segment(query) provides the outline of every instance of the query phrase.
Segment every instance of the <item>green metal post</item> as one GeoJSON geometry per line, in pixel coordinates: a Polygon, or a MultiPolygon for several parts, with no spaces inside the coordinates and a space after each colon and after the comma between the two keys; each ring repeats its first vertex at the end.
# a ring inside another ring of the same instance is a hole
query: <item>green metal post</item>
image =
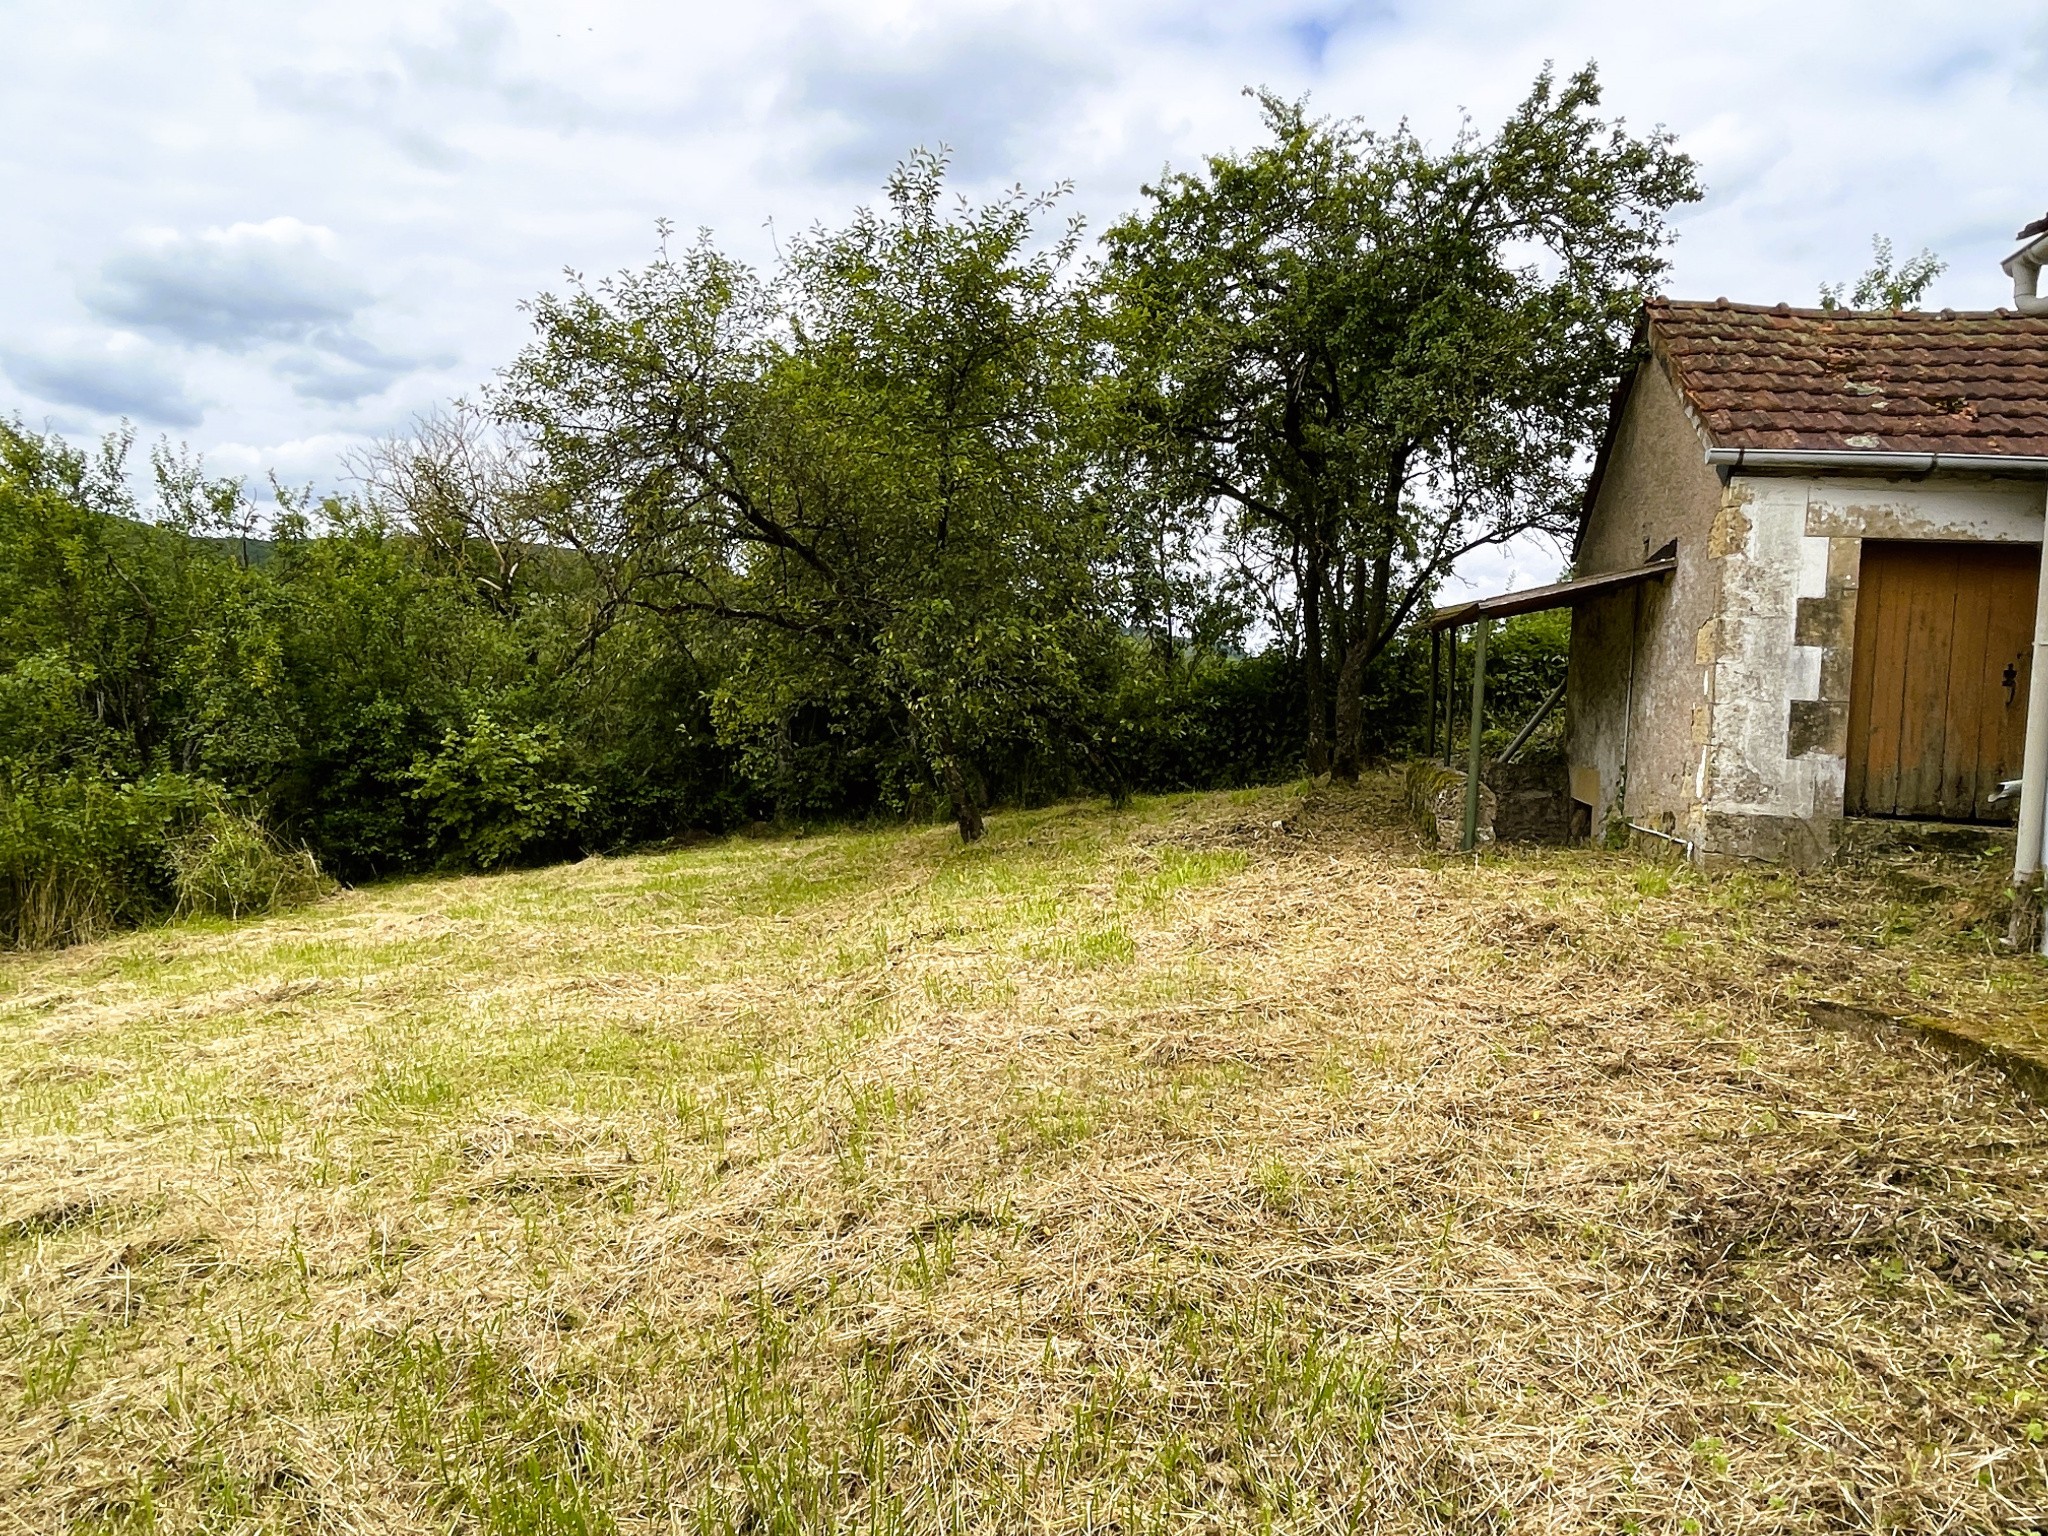
{"type": "Polygon", "coordinates": [[[1480,799],[1486,657],[1490,620],[1483,617],[1477,621],[1472,663],[1471,695],[1472,702],[1461,850],[1469,852],[1476,848],[1480,799]]]}
{"type": "Polygon", "coordinates": [[[1443,763],[1448,769],[1454,762],[1454,731],[1458,654],[1457,628],[1454,624],[1447,631],[1446,703],[1444,713],[1444,726],[1443,763]]]}
{"type": "MultiPolygon", "coordinates": [[[[1424,759],[1434,757],[1436,744],[1435,730],[1438,717],[1441,670],[1441,631],[1432,628],[1428,707],[1424,759]]],[[[1444,707],[1448,710],[1448,699],[1444,707]]]]}

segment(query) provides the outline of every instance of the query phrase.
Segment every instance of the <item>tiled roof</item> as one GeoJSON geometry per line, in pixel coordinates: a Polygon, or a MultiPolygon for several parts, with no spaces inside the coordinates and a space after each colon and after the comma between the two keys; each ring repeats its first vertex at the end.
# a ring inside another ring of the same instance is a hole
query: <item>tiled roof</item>
{"type": "Polygon", "coordinates": [[[2048,317],[2006,312],[1833,311],[1658,299],[1645,306],[1652,350],[1665,359],[1681,392],[1716,447],[2021,456],[2048,456],[2048,317]]]}

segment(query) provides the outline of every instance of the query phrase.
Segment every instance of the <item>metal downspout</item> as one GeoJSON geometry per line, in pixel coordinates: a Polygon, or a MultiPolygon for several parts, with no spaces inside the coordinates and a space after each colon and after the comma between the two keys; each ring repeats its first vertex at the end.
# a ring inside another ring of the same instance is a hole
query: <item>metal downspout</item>
{"type": "MultiPolygon", "coordinates": [[[[2013,882],[2016,899],[2038,909],[2034,893],[2042,870],[2044,830],[2048,830],[2048,495],[2044,495],[2044,532],[2041,570],[2037,592],[2036,621],[2028,684],[2028,707],[2022,769],[2022,783],[2013,882]]],[[[2048,955],[2048,923],[2041,923],[2040,951],[2048,955]]]]}

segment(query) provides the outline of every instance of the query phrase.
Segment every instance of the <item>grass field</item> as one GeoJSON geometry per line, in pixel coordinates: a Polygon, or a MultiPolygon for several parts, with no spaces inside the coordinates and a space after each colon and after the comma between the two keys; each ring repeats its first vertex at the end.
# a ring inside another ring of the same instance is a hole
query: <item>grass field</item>
{"type": "Polygon", "coordinates": [[[2027,1528],[2048,1506],[2048,1118],[1990,1066],[1962,1062],[1881,1016],[1928,1016],[1966,1032],[2037,1024],[2048,1005],[2043,969],[1990,951],[1987,865],[1704,876],[1633,855],[1548,850],[1460,861],[1421,851],[1378,784],[1355,796],[1284,790],[1007,814],[971,849],[940,828],[721,842],[670,854],[365,889],[260,923],[175,925],[57,954],[0,956],[0,1532],[106,1531],[1989,1531],[2027,1528]]]}

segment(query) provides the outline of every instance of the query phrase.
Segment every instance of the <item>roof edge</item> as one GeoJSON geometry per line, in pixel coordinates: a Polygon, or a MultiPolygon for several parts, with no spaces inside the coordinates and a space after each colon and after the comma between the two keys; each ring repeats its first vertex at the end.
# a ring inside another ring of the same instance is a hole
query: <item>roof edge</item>
{"type": "Polygon", "coordinates": [[[1593,516],[1609,462],[1617,440],[1624,409],[1642,369],[1651,359],[1652,351],[1649,339],[1650,319],[1646,302],[1638,317],[1628,350],[1628,363],[1620,372],[1610,399],[1605,429],[1582,495],[1577,529],[1572,541],[1571,560],[1575,563],[1579,557],[1587,529],[1593,516]]]}
{"type": "MultiPolygon", "coordinates": [[[[1678,315],[1724,313],[1820,320],[1840,323],[1880,320],[1918,322],[2010,320],[2037,320],[2041,317],[2006,306],[1970,309],[1947,307],[1939,309],[1899,308],[1859,309],[1798,306],[1782,301],[1770,304],[1725,299],[1684,299],[1656,294],[1644,300],[1644,309],[1678,315]]],[[[2005,260],[2012,261],[2036,248],[2048,259],[2048,235],[2030,243],[2005,260]]]]}
{"type": "Polygon", "coordinates": [[[2021,244],[2019,248],[2001,262],[2001,267],[2009,276],[2013,275],[2014,267],[2023,260],[2030,260],[2039,264],[2048,263],[2048,231],[2021,244]]]}
{"type": "Polygon", "coordinates": [[[1660,369],[1709,458],[1717,450],[1712,436],[1691,401],[1667,353],[1659,346],[1653,305],[1672,302],[1652,297],[1643,301],[1629,349],[1630,364],[1622,370],[1610,400],[1606,424],[1581,500],[1580,513],[1571,551],[1572,562],[1579,558],[1618,437],[1624,411],[1645,369],[1653,365],[1660,369]]]}
{"type": "Polygon", "coordinates": [[[1579,601],[1638,583],[1672,575],[1679,565],[1675,555],[1647,562],[1642,566],[1609,571],[1435,608],[1426,621],[1426,627],[1433,631],[1459,627],[1483,618],[1508,617],[1522,613],[1575,606],[1579,601]]]}

